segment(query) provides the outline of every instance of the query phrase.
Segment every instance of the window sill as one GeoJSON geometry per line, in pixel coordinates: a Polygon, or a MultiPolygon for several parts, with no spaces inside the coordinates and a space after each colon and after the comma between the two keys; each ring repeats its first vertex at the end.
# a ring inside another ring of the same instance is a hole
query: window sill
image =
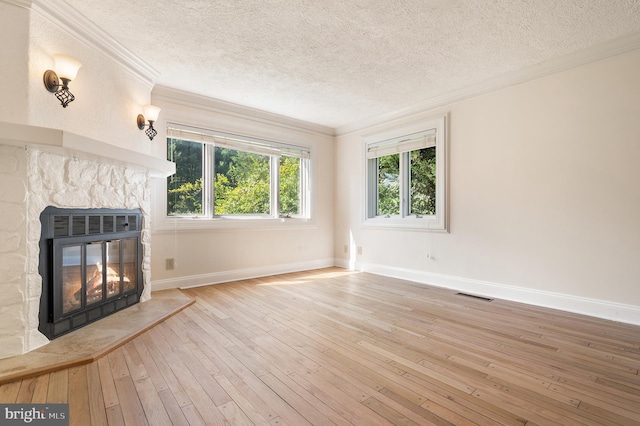
{"type": "Polygon", "coordinates": [[[312,219],[294,218],[259,218],[237,217],[220,217],[216,218],[196,217],[165,217],[152,221],[152,232],[173,232],[177,230],[248,230],[253,231],[258,230],[299,229],[304,229],[315,228],[315,223],[312,219]]]}
{"type": "Polygon", "coordinates": [[[443,221],[433,217],[421,217],[423,218],[407,217],[402,218],[400,217],[381,217],[369,218],[364,221],[362,225],[363,228],[378,229],[385,229],[406,230],[432,232],[438,232],[449,233],[443,221]]]}

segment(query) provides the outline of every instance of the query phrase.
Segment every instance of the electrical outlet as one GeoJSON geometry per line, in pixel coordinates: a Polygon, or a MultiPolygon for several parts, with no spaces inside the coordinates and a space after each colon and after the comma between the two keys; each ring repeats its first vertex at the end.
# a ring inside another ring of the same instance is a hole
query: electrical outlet
{"type": "Polygon", "coordinates": [[[173,258],[167,258],[165,261],[165,269],[168,270],[173,270],[175,267],[175,259],[173,258]]]}
{"type": "Polygon", "coordinates": [[[347,254],[348,254],[349,250],[349,247],[346,243],[343,248],[344,253],[347,254]]]}
{"type": "Polygon", "coordinates": [[[357,253],[358,255],[362,255],[363,251],[362,247],[360,246],[358,246],[357,249],[357,253]]]}

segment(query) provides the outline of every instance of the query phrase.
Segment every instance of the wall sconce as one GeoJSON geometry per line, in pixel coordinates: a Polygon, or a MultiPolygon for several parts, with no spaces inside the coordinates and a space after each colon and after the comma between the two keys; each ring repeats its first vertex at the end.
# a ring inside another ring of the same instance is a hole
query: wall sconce
{"type": "Polygon", "coordinates": [[[62,55],[54,55],[55,67],[56,71],[50,70],[45,71],[43,77],[44,85],[49,92],[54,93],[56,97],[64,108],[75,99],[74,95],[69,91],[68,86],[69,82],[75,78],[79,69],[82,65],[80,62],[68,56],[62,55]],[[59,84],[61,80],[63,84],[59,84]]]}
{"type": "Polygon", "coordinates": [[[137,117],[137,125],[140,130],[143,130],[146,126],[146,121],[148,121],[148,127],[145,133],[151,141],[157,135],[157,131],[154,129],[153,124],[158,118],[161,108],[151,105],[144,105],[144,115],[140,113],[137,117]]]}

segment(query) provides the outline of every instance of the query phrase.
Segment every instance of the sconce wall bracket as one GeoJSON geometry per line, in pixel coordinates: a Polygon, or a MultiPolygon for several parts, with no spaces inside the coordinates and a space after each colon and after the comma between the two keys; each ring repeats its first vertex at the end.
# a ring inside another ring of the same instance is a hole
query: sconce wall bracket
{"type": "Polygon", "coordinates": [[[47,70],[44,74],[43,79],[45,87],[49,92],[53,93],[57,92],[60,86],[60,82],[58,77],[54,70],[47,70]]]}
{"type": "MultiPolygon", "coordinates": [[[[148,127],[145,131],[145,133],[149,139],[150,140],[152,141],[155,136],[157,135],[157,131],[154,129],[153,125],[154,121],[149,120],[148,123],[148,127]]],[[[147,127],[145,118],[142,114],[138,114],[136,122],[137,122],[137,126],[140,130],[144,130],[146,126],[147,127]]]]}
{"type": "Polygon", "coordinates": [[[55,72],[51,70],[46,70],[43,76],[43,79],[45,87],[49,92],[54,93],[56,98],[60,101],[63,108],[67,107],[69,103],[75,100],[75,96],[69,91],[68,86],[70,80],[66,78],[59,78],[55,72]]]}
{"type": "Polygon", "coordinates": [[[142,114],[138,114],[137,119],[137,125],[139,130],[143,130],[144,129],[146,124],[144,116],[142,114]]]}

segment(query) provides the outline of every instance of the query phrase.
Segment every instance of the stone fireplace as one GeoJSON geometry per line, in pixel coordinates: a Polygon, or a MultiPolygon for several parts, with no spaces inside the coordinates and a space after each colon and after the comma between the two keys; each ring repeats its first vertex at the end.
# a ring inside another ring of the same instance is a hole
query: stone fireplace
{"type": "Polygon", "coordinates": [[[49,339],[39,330],[41,297],[43,281],[39,271],[41,228],[40,216],[47,207],[74,209],[115,209],[138,210],[141,215],[138,232],[140,236],[140,277],[139,302],[150,299],[150,176],[166,177],[172,173],[173,164],[160,159],[68,133],[46,129],[0,123],[0,170],[0,171],[0,287],[3,296],[0,300],[0,358],[22,354],[48,343],[49,339]]]}

